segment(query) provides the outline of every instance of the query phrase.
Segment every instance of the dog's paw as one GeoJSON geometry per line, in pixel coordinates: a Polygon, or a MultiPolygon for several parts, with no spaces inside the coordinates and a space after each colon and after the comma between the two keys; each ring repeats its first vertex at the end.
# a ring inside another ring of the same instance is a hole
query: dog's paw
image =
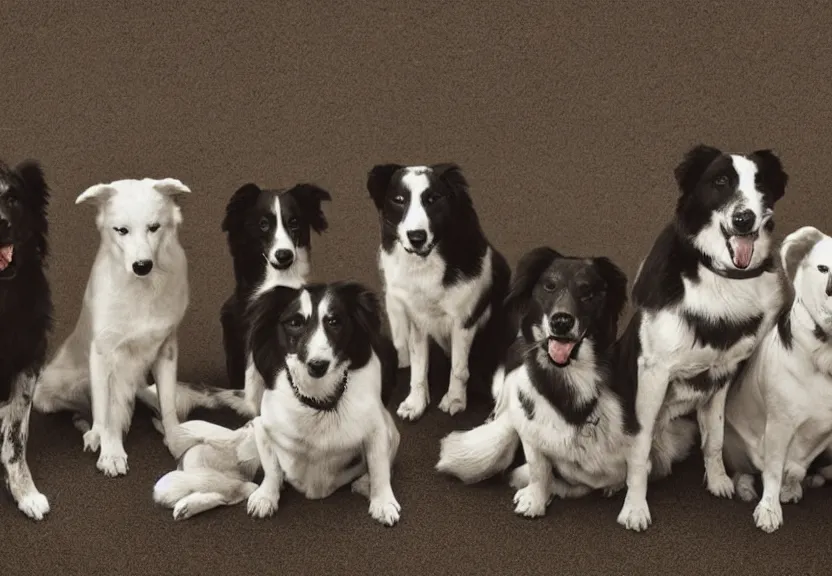
{"type": "Polygon", "coordinates": [[[399,521],[401,509],[400,505],[392,494],[387,496],[371,500],[369,507],[369,514],[377,521],[387,526],[393,526],[399,521]]]}
{"type": "Polygon", "coordinates": [[[180,520],[184,520],[190,518],[192,514],[189,509],[187,499],[182,499],[174,506],[173,511],[173,517],[176,521],[180,520]]]}
{"type": "Polygon", "coordinates": [[[126,453],[123,452],[119,453],[101,453],[97,462],[97,468],[107,476],[110,477],[114,477],[126,475],[128,471],[127,457],[126,453]]]}
{"type": "Polygon", "coordinates": [[[541,496],[536,488],[532,486],[526,486],[516,492],[513,501],[515,505],[515,513],[529,518],[533,518],[543,516],[546,510],[546,498],[541,496]]]}
{"type": "Polygon", "coordinates": [[[398,368],[402,369],[410,367],[410,360],[409,349],[407,345],[397,349],[398,368]]]}
{"type": "Polygon", "coordinates": [[[439,403],[439,409],[452,416],[458,413],[465,411],[467,404],[467,396],[465,392],[454,391],[448,390],[439,403]]]}
{"type": "Polygon", "coordinates": [[[25,515],[34,520],[42,520],[46,514],[50,512],[50,506],[47,498],[41,493],[34,491],[24,496],[18,503],[18,507],[25,515]]]}
{"type": "Polygon", "coordinates": [[[755,509],[753,515],[756,526],[767,533],[772,533],[782,526],[783,520],[782,508],[779,501],[761,500],[755,509]]]}
{"type": "Polygon", "coordinates": [[[712,474],[707,477],[707,490],[715,496],[725,498],[732,498],[734,494],[734,484],[730,478],[723,471],[722,473],[712,474]]]}
{"type": "Polygon", "coordinates": [[[264,518],[271,517],[277,511],[278,505],[278,500],[261,486],[249,495],[247,502],[247,511],[249,515],[255,518],[264,518]]]}
{"type": "Polygon", "coordinates": [[[626,499],[617,519],[618,523],[627,529],[639,532],[646,530],[651,525],[652,520],[648,504],[644,501],[634,504],[626,499]]]}
{"type": "Polygon", "coordinates": [[[740,500],[744,502],[750,502],[755,501],[758,497],[754,484],[754,477],[749,474],[743,474],[736,479],[735,486],[736,493],[740,500]]]}
{"type": "Polygon", "coordinates": [[[800,482],[793,479],[787,478],[781,487],[779,498],[782,504],[797,503],[803,498],[803,488],[800,482]]]}
{"type": "Polygon", "coordinates": [[[98,431],[94,427],[83,434],[84,452],[97,452],[100,447],[100,435],[98,431]]]}
{"type": "Polygon", "coordinates": [[[370,482],[368,474],[365,474],[352,482],[351,487],[352,492],[365,497],[369,499],[370,489],[370,482]]]}
{"type": "Polygon", "coordinates": [[[422,393],[417,390],[412,390],[403,402],[398,406],[397,413],[399,417],[405,420],[415,421],[423,415],[427,405],[428,400],[425,394],[422,393]]]}

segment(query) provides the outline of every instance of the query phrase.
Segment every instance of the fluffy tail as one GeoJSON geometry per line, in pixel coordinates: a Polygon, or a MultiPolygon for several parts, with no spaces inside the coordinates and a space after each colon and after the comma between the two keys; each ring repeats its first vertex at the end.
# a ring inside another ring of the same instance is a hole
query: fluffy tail
{"type": "Polygon", "coordinates": [[[208,468],[201,468],[194,470],[185,471],[177,470],[171,471],[158,480],[153,489],[153,498],[156,503],[168,508],[173,508],[180,500],[194,493],[221,494],[227,502],[236,502],[247,496],[256,485],[208,468]]]}
{"type": "MultiPolygon", "coordinates": [[[[229,408],[245,418],[252,418],[256,415],[250,403],[246,401],[244,391],[237,389],[227,389],[199,384],[183,382],[178,382],[176,393],[176,409],[179,420],[184,420],[194,408],[205,408],[210,409],[229,408]]],[[[156,384],[139,388],[137,398],[158,415],[160,411],[156,384]]]]}
{"type": "Polygon", "coordinates": [[[455,476],[467,484],[478,482],[504,471],[512,462],[520,440],[509,420],[508,413],[498,414],[494,419],[467,432],[453,432],[441,440],[440,457],[436,467],[437,471],[455,476]]]}
{"type": "Polygon", "coordinates": [[[654,438],[651,453],[652,468],[651,473],[651,479],[655,480],[663,478],[669,475],[673,464],[682,461],[687,457],[694,446],[698,429],[697,424],[688,418],[678,417],[669,422],[654,438]]]}

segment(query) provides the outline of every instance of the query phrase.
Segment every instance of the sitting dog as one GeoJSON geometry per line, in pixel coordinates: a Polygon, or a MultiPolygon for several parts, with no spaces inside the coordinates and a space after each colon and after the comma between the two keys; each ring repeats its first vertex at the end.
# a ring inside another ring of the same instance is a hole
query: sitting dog
{"type": "Polygon", "coordinates": [[[137,390],[144,387],[150,371],[159,389],[161,418],[166,433],[178,424],[175,403],[178,357],[177,330],[189,304],[186,255],[177,237],[182,217],[176,198],[191,191],[181,181],[172,178],[157,180],[148,178],[140,180],[120,180],[90,187],[77,197],[76,204],[91,203],[97,207],[96,223],[102,240],[86,287],[80,316],[73,331],[60,347],[44,371],[34,398],[35,409],[47,413],[65,410],[74,412],[76,426],[82,431],[85,450],[100,451],[96,467],[107,476],[125,475],[128,469],[122,436],[129,429],[137,390]],[[91,409],[92,428],[87,420],[91,409]]]}
{"type": "Polygon", "coordinates": [[[832,238],[813,227],[805,226],[787,236],[780,247],[782,265],[785,273],[787,298],[775,326],[768,331],[733,385],[727,400],[724,456],[729,469],[735,472],[735,485],[738,496],[745,501],[757,499],[753,476],[762,471],[763,493],[753,515],[757,527],[770,534],[784,524],[781,503],[798,502],[803,494],[802,483],[810,465],[832,442],[832,271],[832,238]]]}
{"type": "MultiPolygon", "coordinates": [[[[629,440],[625,425],[632,415],[612,385],[611,363],[619,319],[627,300],[627,280],[622,271],[606,258],[569,258],[543,246],[527,253],[519,262],[506,303],[507,310],[520,319],[520,336],[511,347],[507,360],[495,376],[495,408],[492,420],[467,432],[453,432],[442,440],[437,470],[455,476],[470,484],[505,470],[512,461],[519,441],[528,462],[511,473],[511,484],[515,489],[515,513],[530,517],[542,516],[552,497],[577,498],[599,488],[609,495],[624,487],[626,476],[625,448],[629,440]]],[[[670,464],[684,458],[692,447],[696,431],[694,423],[682,419],[654,440],[653,458],[663,463],[655,468],[669,474],[670,464]]]]}
{"type": "Polygon", "coordinates": [[[325,498],[341,487],[351,483],[353,491],[369,498],[369,514],[384,525],[393,525],[399,520],[401,508],[391,488],[391,471],[398,449],[400,435],[385,404],[395,381],[396,355],[393,345],[381,332],[381,315],[376,295],[358,283],[341,282],[330,284],[310,284],[300,290],[277,286],[252,302],[250,340],[254,363],[266,382],[260,415],[253,420],[253,434],[264,475],[262,483],[248,498],[248,513],[259,518],[271,516],[276,510],[284,480],[311,500],[325,498]]]}
{"type": "Polygon", "coordinates": [[[420,419],[429,402],[428,375],[429,338],[434,339],[450,358],[451,372],[448,390],[438,408],[451,415],[464,411],[467,405],[467,387],[470,376],[488,384],[510,340],[505,342],[505,320],[501,306],[508,288],[510,269],[504,257],[489,244],[482,231],[468,189],[468,184],[458,165],[408,166],[385,164],[376,166],[369,172],[367,188],[381,219],[381,239],[379,262],[385,293],[386,310],[400,368],[410,366],[410,393],[397,409],[399,417],[410,420],[420,419]]]}
{"type": "Polygon", "coordinates": [[[47,209],[49,201],[49,191],[41,169],[36,162],[25,162],[12,169],[0,162],[0,350],[0,455],[9,491],[20,510],[30,518],[40,521],[50,510],[49,500],[35,487],[26,456],[32,398],[47,351],[49,334],[52,328],[52,303],[50,286],[44,270],[48,251],[48,228],[47,209]]]}
{"type": "Polygon", "coordinates": [[[734,488],[723,464],[724,407],[729,386],[742,362],[750,356],[760,337],[774,321],[782,296],[771,250],[774,205],[783,197],[788,178],[777,155],[768,150],[759,150],[747,155],[727,154],[711,146],[699,145],[690,150],[674,171],[680,192],[674,218],[659,235],[639,269],[631,294],[636,309],[622,337],[615,359],[616,387],[636,416],[628,430],[634,437],[627,454],[627,493],[617,521],[629,530],[644,531],[652,521],[647,499],[647,482],[651,464],[650,454],[654,436],[676,418],[696,411],[701,434],[707,490],[718,497],[732,497],[734,488]]]}

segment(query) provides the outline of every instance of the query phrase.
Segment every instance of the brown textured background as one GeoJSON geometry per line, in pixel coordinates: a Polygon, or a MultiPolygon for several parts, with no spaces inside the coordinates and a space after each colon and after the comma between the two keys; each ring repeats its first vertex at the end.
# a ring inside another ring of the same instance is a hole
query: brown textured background
{"type": "MultiPolygon", "coordinates": [[[[391,2],[54,1],[2,0],[0,35],[0,157],[13,164],[28,156],[41,160],[53,190],[51,269],[57,322],[52,349],[72,329],[98,239],[92,209],[73,206],[74,198],[90,184],[128,177],[178,177],[192,187],[180,236],[189,256],[192,303],[181,330],[181,378],[221,382],[224,375],[218,309],[232,287],[231,265],[219,226],[226,199],[245,180],[278,187],[309,179],[330,189],[335,199],[327,208],[332,230],[314,241],[314,275],[318,279],[356,278],[377,288],[377,221],[364,187],[366,171],[377,162],[429,163],[454,159],[468,175],[484,229],[513,265],[524,251],[544,243],[568,253],[610,256],[631,275],[673,207],[676,193],[671,171],[687,148],[700,140],[735,152],[773,146],[781,155],[792,181],[776,213],[779,234],[808,223],[830,230],[832,111],[832,9],[827,2],[759,3],[604,2],[424,2],[394,9],[391,2]]],[[[403,446],[393,485],[404,511],[400,525],[386,530],[368,518],[366,501],[345,492],[321,502],[307,502],[289,490],[274,519],[254,522],[240,505],[178,523],[151,502],[152,483],[173,464],[141,410],[126,442],[131,470],[125,479],[107,479],[95,469],[95,456],[82,453],[80,435],[62,417],[34,417],[29,459],[36,481],[54,507],[49,519],[38,525],[18,514],[7,495],[0,499],[0,572],[7,574],[364,574],[658,574],[662,573],[803,574],[829,573],[828,528],[832,505],[829,490],[815,491],[785,511],[785,527],[770,537],[754,529],[751,505],[718,500],[705,493],[698,454],[649,494],[655,525],[644,535],[630,534],[614,522],[623,498],[554,502],[544,520],[528,521],[513,516],[510,489],[496,482],[468,488],[433,473],[440,438],[450,430],[474,425],[488,410],[483,406],[453,420],[433,407],[417,425],[403,425],[403,446]]]]}

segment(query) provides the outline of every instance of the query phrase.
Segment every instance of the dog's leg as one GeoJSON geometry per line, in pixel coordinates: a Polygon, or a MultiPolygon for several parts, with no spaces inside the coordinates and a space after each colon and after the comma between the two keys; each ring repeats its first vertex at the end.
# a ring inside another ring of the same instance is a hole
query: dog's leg
{"type": "Polygon", "coordinates": [[[472,345],[476,332],[476,327],[467,330],[461,323],[454,326],[451,341],[451,372],[448,391],[439,404],[439,408],[450,415],[465,411],[467,405],[467,384],[469,377],[469,357],[472,345]]]}
{"type": "Polygon", "coordinates": [[[251,412],[248,416],[252,418],[260,414],[261,403],[265,388],[265,384],[262,376],[257,369],[250,354],[249,356],[245,375],[244,393],[246,404],[251,412]]]}
{"type": "Polygon", "coordinates": [[[528,465],[528,484],[516,492],[513,501],[515,505],[515,513],[531,518],[545,515],[547,505],[551,497],[553,480],[552,465],[548,459],[537,447],[526,440],[521,441],[528,465]]]}
{"type": "Polygon", "coordinates": [[[176,406],[178,355],[178,342],[176,333],[172,333],[165,341],[160,348],[152,368],[152,372],[157,388],[159,408],[165,438],[173,428],[179,425],[179,421],[176,406]]]}
{"type": "Polygon", "coordinates": [[[90,368],[90,393],[92,417],[92,428],[83,434],[84,450],[95,452],[99,450],[102,431],[107,423],[109,400],[109,381],[110,375],[106,360],[98,351],[95,342],[91,342],[89,360],[90,368]]]}
{"type": "Polygon", "coordinates": [[[392,339],[398,355],[398,368],[404,368],[410,367],[410,351],[409,347],[410,329],[410,321],[403,303],[397,298],[386,293],[385,296],[385,305],[390,326],[392,339]]]}
{"type": "Polygon", "coordinates": [[[241,482],[239,488],[236,489],[233,497],[219,492],[195,492],[188,495],[177,502],[173,509],[173,516],[175,520],[182,520],[187,519],[199,514],[220,506],[233,506],[247,498],[257,489],[257,484],[250,482],[241,482]]]}
{"type": "Polygon", "coordinates": [[[729,386],[726,384],[712,395],[697,411],[697,415],[702,441],[702,448],[707,486],[709,492],[718,497],[732,498],[734,493],[734,485],[724,468],[723,450],[725,419],[725,405],[729,386]]]}
{"type": "Polygon", "coordinates": [[[765,428],[764,437],[764,461],[762,477],[763,481],[763,493],[753,515],[757,527],[768,533],[774,532],[782,525],[783,521],[780,493],[787,453],[795,430],[793,423],[779,420],[776,415],[769,415],[765,428]]]}
{"type": "Polygon", "coordinates": [[[33,481],[26,457],[32,399],[36,385],[36,376],[32,374],[20,374],[16,380],[9,403],[5,406],[0,429],[2,436],[0,451],[0,459],[5,470],[9,491],[21,511],[30,518],[40,521],[51,509],[46,497],[38,491],[33,481]]]}
{"type": "Polygon", "coordinates": [[[264,477],[260,486],[248,496],[247,507],[248,514],[256,518],[264,518],[272,516],[277,510],[281,490],[283,485],[284,477],[273,442],[264,427],[260,417],[256,417],[252,422],[258,453],[264,473],[264,477]]]}
{"type": "Polygon", "coordinates": [[[643,356],[638,359],[638,384],[635,411],[640,428],[627,449],[627,491],[624,503],[617,519],[618,523],[631,530],[638,531],[646,530],[652,520],[646,497],[648,481],[651,466],[650,453],[652,446],[653,433],[669,384],[670,371],[661,364],[643,356]]]}
{"type": "MultiPolygon", "coordinates": [[[[391,475],[400,444],[400,435],[392,415],[385,409],[383,414],[390,444],[390,459],[391,475]]],[[[351,483],[351,491],[361,495],[370,500],[370,479],[366,469],[364,474],[351,483]]]]}
{"type": "Polygon", "coordinates": [[[397,523],[400,517],[401,507],[394,494],[391,484],[392,464],[398,449],[399,439],[399,434],[392,420],[388,421],[386,416],[384,425],[378,426],[366,442],[365,451],[369,480],[369,514],[376,520],[384,525],[391,526],[397,523]]]}
{"type": "Polygon", "coordinates": [[[111,374],[108,378],[108,395],[109,405],[107,409],[106,422],[100,433],[101,446],[97,466],[106,476],[113,477],[126,474],[128,470],[127,457],[123,443],[124,436],[129,429],[135,404],[135,388],[134,381],[129,372],[117,375],[111,374]]]}
{"type": "Polygon", "coordinates": [[[411,366],[410,385],[410,391],[407,397],[398,407],[397,414],[402,418],[408,420],[416,420],[422,416],[429,402],[428,374],[429,362],[429,341],[428,334],[415,324],[411,324],[409,334],[409,339],[411,366]]]}

